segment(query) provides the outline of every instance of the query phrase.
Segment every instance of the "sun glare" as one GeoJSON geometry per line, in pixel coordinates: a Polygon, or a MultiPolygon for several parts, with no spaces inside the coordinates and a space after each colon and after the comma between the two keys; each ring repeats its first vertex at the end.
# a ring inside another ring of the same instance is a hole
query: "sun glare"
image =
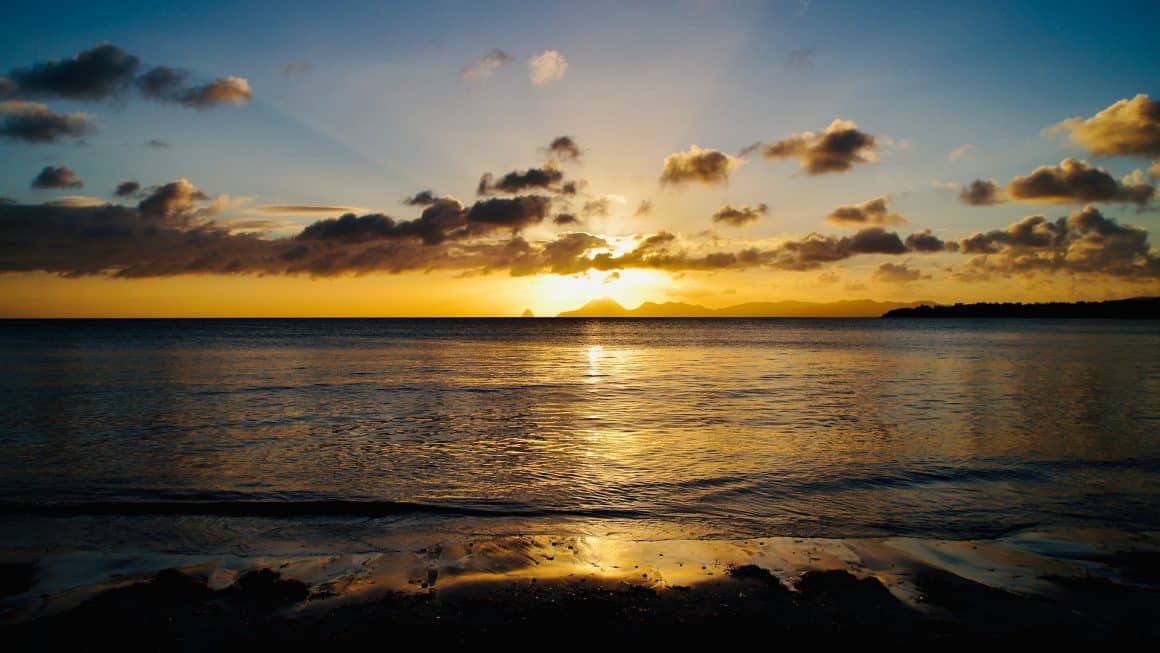
{"type": "Polygon", "coordinates": [[[608,297],[629,308],[633,308],[644,301],[660,297],[671,284],[669,277],[663,273],[649,270],[622,270],[618,271],[593,271],[572,275],[542,275],[535,280],[533,306],[537,315],[554,315],[560,312],[578,308],[595,299],[608,297]]]}

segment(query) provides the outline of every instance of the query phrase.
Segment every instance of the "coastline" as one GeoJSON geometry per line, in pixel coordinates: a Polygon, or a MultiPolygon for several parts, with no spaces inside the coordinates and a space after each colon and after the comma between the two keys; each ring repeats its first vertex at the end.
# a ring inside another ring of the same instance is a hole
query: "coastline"
{"type": "Polygon", "coordinates": [[[904,641],[1054,637],[1145,641],[1160,629],[1160,534],[1071,530],[1022,531],[992,540],[942,540],[900,537],[845,539],[775,537],[740,540],[640,539],[627,535],[488,536],[418,533],[400,535],[383,550],[304,555],[222,554],[191,555],[127,550],[118,553],[9,551],[1,555],[7,596],[1,601],[0,635],[12,642],[64,644],[79,636],[90,646],[102,642],[163,650],[184,642],[196,650],[254,643],[296,647],[331,641],[372,642],[386,623],[421,631],[429,642],[473,641],[566,628],[582,640],[598,634],[586,630],[593,622],[622,639],[679,643],[690,637],[707,640],[750,632],[771,631],[792,639],[830,639],[869,635],[904,641]],[[32,584],[12,594],[13,582],[22,576],[32,584]]]}

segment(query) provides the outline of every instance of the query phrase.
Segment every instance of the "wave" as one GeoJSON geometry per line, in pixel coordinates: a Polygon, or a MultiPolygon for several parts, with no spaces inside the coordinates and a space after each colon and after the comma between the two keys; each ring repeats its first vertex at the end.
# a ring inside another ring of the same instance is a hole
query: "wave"
{"type": "Polygon", "coordinates": [[[639,518],[643,514],[634,510],[608,509],[562,509],[527,507],[493,508],[444,504],[370,500],[293,500],[289,501],[244,500],[240,501],[106,501],[84,502],[0,502],[0,515],[70,516],[212,516],[235,517],[316,517],[335,516],[372,518],[406,515],[425,515],[510,518],[515,517],[579,517],[617,519],[639,518]]]}

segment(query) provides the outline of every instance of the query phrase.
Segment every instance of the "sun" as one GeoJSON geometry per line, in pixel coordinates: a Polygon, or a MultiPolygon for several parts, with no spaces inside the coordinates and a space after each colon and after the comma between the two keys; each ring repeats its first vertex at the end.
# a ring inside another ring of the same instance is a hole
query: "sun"
{"type": "Polygon", "coordinates": [[[609,297],[626,307],[632,308],[645,301],[658,300],[673,281],[665,273],[651,270],[633,270],[601,271],[592,270],[572,275],[541,275],[535,279],[532,292],[532,302],[537,315],[554,315],[563,311],[576,309],[595,299],[609,297]]]}

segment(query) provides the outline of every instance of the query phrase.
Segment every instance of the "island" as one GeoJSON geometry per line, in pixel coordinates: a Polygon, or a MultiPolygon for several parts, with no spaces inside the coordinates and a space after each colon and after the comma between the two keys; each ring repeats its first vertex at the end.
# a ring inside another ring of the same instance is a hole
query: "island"
{"type": "Polygon", "coordinates": [[[1160,297],[1138,297],[1133,298],[1095,302],[1005,303],[981,303],[945,305],[922,305],[915,307],[903,307],[890,310],[883,314],[883,318],[1051,318],[1056,319],[1069,318],[1134,319],[1160,319],[1160,297]]]}
{"type": "Polygon", "coordinates": [[[893,309],[918,306],[928,302],[892,302],[868,300],[847,300],[827,303],[795,301],[755,302],[734,305],[716,309],[696,304],[673,302],[660,303],[646,302],[630,310],[608,296],[590,301],[579,309],[559,313],[557,317],[564,318],[793,318],[833,318],[837,317],[854,318],[876,318],[893,309]]]}

